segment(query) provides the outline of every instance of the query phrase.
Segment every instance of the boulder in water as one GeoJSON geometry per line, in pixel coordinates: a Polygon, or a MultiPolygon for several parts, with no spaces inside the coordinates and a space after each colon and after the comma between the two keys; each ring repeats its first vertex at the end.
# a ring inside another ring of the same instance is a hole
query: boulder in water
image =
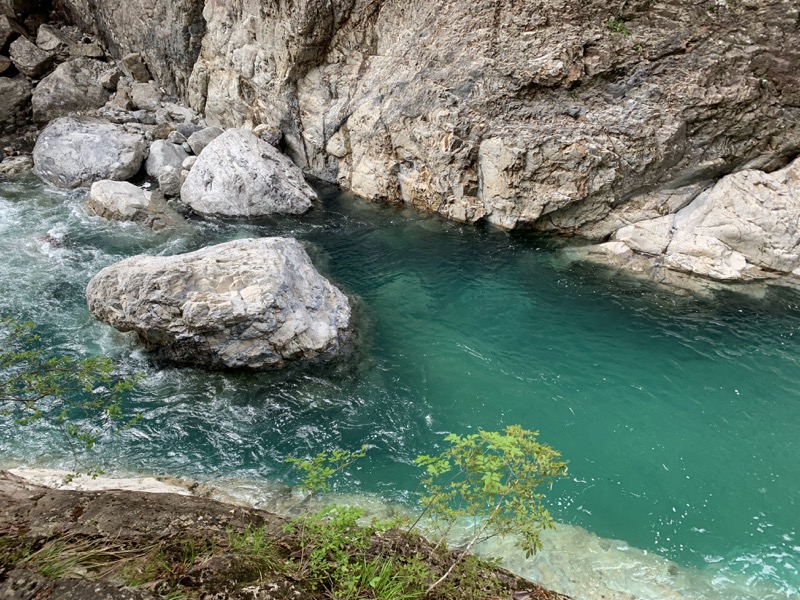
{"type": "Polygon", "coordinates": [[[130,221],[142,223],[158,231],[182,223],[182,218],[176,212],[169,208],[163,196],[157,192],[147,192],[128,182],[106,180],[97,182],[92,185],[87,203],[87,207],[97,215],[108,219],[120,221],[130,221]]]}
{"type": "Polygon", "coordinates": [[[33,152],[36,175],[45,182],[60,187],[68,188],[87,187],[96,181],[107,179],[116,180],[126,180],[134,176],[139,170],[143,161],[145,146],[142,134],[129,132],[122,127],[101,119],[90,117],[64,117],[51,122],[40,135],[33,152]]]}
{"type": "Polygon", "coordinates": [[[327,358],[338,352],[348,337],[351,311],[347,297],[317,272],[302,245],[292,238],[264,238],[238,240],[171,257],[135,256],[103,269],[90,282],[86,291],[89,309],[96,318],[122,331],[135,331],[147,348],[157,351],[162,357],[180,364],[222,369],[265,369],[282,367],[292,362],[327,358]]]}
{"type": "Polygon", "coordinates": [[[301,214],[309,210],[317,194],[306,182],[300,169],[287,157],[281,154],[273,147],[246,130],[231,129],[225,132],[215,139],[203,150],[181,189],[181,200],[199,214],[232,217],[256,217],[274,214],[301,214]]]}

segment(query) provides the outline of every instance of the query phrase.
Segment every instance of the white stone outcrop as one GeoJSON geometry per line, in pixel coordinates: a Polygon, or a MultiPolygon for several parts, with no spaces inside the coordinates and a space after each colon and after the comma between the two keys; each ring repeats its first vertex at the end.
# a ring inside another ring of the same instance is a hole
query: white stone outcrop
{"type": "Polygon", "coordinates": [[[181,364],[223,369],[264,369],[281,367],[291,362],[327,358],[339,351],[348,337],[351,313],[348,298],[317,272],[302,245],[291,237],[238,240],[171,257],[136,256],[105,268],[92,279],[87,288],[87,301],[93,316],[120,330],[136,332],[147,348],[154,350],[162,357],[181,364]]]}
{"type": "Polygon", "coordinates": [[[128,132],[122,127],[99,118],[87,117],[63,117],[50,123],[39,136],[33,154],[36,175],[45,182],[60,187],[68,188],[87,187],[96,181],[107,179],[116,180],[126,180],[138,173],[144,158],[145,145],[142,133],[128,132]]]}
{"type": "Polygon", "coordinates": [[[310,209],[317,195],[306,182],[300,169],[287,157],[281,154],[273,147],[246,130],[231,129],[216,137],[201,153],[181,189],[181,200],[198,214],[231,217],[256,217],[274,214],[301,214],[310,209]]]}
{"type": "Polygon", "coordinates": [[[800,157],[783,169],[770,173],[754,170],[747,170],[728,175],[677,213],[631,224],[620,229],[614,234],[611,242],[581,250],[585,258],[639,271],[665,269],[720,281],[738,282],[773,278],[777,275],[800,277],[800,157]]]}

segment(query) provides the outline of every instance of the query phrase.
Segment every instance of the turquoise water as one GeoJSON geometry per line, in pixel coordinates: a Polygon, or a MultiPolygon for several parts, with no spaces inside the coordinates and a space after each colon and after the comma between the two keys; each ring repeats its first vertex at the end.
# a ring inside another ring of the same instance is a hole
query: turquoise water
{"type": "MultiPolygon", "coordinates": [[[[570,479],[560,482],[549,496],[556,519],[664,556],[682,566],[737,579],[744,592],[752,586],[775,598],[799,597],[800,570],[800,294],[778,290],[760,300],[724,293],[711,300],[679,295],[561,261],[558,241],[462,226],[393,207],[376,206],[324,189],[322,204],[302,218],[251,222],[193,221],[179,234],[158,234],[86,215],[81,192],[47,191],[32,179],[0,184],[0,313],[34,319],[57,351],[110,354],[147,375],[129,402],[128,411],[142,413],[141,423],[121,436],[102,438],[98,452],[113,470],[163,473],[207,479],[224,478],[291,480],[283,457],[370,443],[370,455],[341,488],[409,501],[416,484],[412,457],[432,450],[445,432],[496,428],[515,423],[541,431],[541,439],[559,449],[570,462],[570,479]],[[357,351],[340,365],[257,375],[206,373],[154,364],[129,338],[91,320],[82,297],[87,281],[102,267],[136,253],[173,254],[236,238],[291,234],[305,241],[318,268],[356,300],[357,351]]],[[[43,425],[22,432],[0,419],[0,459],[34,465],[70,466],[57,433],[43,425]]]]}

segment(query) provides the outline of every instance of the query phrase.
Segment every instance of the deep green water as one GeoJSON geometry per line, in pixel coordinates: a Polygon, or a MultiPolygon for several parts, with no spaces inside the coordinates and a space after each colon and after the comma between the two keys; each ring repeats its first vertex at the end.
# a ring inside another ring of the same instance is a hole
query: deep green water
{"type": "MultiPolygon", "coordinates": [[[[197,220],[182,235],[159,234],[90,217],[82,209],[82,193],[47,191],[32,179],[0,184],[0,313],[34,319],[54,350],[88,354],[104,352],[148,374],[127,407],[144,417],[133,430],[101,440],[99,451],[113,470],[165,473],[206,479],[227,478],[289,480],[283,458],[289,454],[309,454],[333,447],[373,446],[368,457],[344,486],[352,491],[375,492],[389,498],[409,499],[417,471],[409,462],[420,452],[430,452],[444,433],[496,428],[515,423],[541,431],[542,440],[561,450],[570,463],[570,477],[551,491],[551,507],[557,519],[662,555],[684,566],[741,582],[743,598],[752,585],[776,598],[798,597],[800,585],[800,294],[775,291],[760,301],[732,294],[710,300],[678,295],[562,262],[555,241],[457,225],[408,211],[368,204],[327,190],[322,205],[303,218],[245,223],[197,220]],[[214,374],[153,364],[128,338],[91,319],[83,297],[86,282],[102,267],[136,253],[173,254],[236,238],[291,234],[305,241],[318,268],[356,300],[357,352],[342,365],[259,375],[214,374]]],[[[60,436],[43,425],[23,431],[0,419],[0,459],[34,465],[69,465],[60,436]]]]}

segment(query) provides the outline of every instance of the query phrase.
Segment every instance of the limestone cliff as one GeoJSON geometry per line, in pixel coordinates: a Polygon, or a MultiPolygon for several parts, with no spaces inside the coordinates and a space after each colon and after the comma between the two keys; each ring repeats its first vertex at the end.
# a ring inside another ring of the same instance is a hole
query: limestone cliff
{"type": "Polygon", "coordinates": [[[776,170],[800,152],[800,80],[795,69],[800,59],[800,6],[791,0],[469,0],[171,0],[167,1],[57,0],[56,6],[72,19],[106,38],[113,52],[142,51],[158,82],[186,98],[214,124],[233,126],[265,124],[282,132],[282,146],[306,172],[341,185],[367,198],[400,201],[465,222],[485,220],[509,228],[519,227],[605,238],[627,224],[678,212],[723,175],[745,169],[776,170]]]}

